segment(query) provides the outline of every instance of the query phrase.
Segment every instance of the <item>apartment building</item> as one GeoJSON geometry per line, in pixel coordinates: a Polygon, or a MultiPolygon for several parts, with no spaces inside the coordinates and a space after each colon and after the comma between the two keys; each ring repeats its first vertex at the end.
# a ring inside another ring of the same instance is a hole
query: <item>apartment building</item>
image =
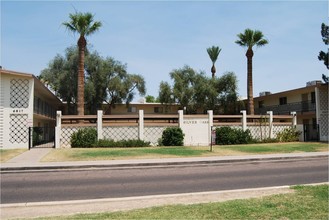
{"type": "Polygon", "coordinates": [[[325,84],[320,81],[311,81],[306,83],[305,87],[295,89],[272,94],[271,92],[262,92],[259,96],[254,98],[255,114],[266,114],[267,111],[273,111],[273,115],[286,115],[296,111],[297,115],[297,124],[303,126],[304,137],[304,141],[315,141],[319,140],[324,141],[328,141],[328,84],[325,84]]]}
{"type": "MultiPolygon", "coordinates": [[[[21,148],[28,148],[31,143],[31,137],[36,133],[43,140],[54,140],[54,128],[56,125],[56,111],[59,110],[65,112],[65,104],[55,95],[36,77],[32,74],[0,69],[0,149],[21,148]],[[38,130],[29,133],[30,127],[36,127],[43,130],[40,134],[38,130]]],[[[319,81],[308,82],[305,87],[281,92],[273,94],[266,92],[261,93],[259,97],[254,97],[255,109],[255,114],[264,115],[269,111],[273,111],[273,115],[286,115],[296,111],[297,115],[297,124],[303,128],[304,137],[304,141],[328,141],[328,84],[324,84],[319,81]]],[[[122,104],[116,104],[114,108],[109,109],[109,106],[105,105],[103,107],[104,114],[121,115],[128,114],[138,114],[138,110],[144,110],[144,114],[178,114],[179,105],[175,104],[168,105],[164,105],[160,103],[154,103],[136,102],[138,103],[122,104]]]]}
{"type": "Polygon", "coordinates": [[[62,103],[42,82],[32,74],[0,69],[0,145],[0,149],[7,148],[28,148],[30,139],[29,131],[29,127],[34,127],[45,128],[42,132],[42,139],[54,139],[54,129],[56,121],[56,110],[59,110],[62,103]]]}

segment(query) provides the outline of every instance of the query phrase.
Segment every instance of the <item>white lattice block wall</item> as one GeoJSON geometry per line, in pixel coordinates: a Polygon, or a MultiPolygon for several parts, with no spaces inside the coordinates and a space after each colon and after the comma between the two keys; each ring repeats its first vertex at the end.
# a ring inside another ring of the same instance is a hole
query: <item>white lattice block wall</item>
{"type": "Polygon", "coordinates": [[[214,128],[227,127],[229,127],[235,129],[242,129],[242,126],[238,125],[232,125],[234,126],[226,125],[215,125],[214,128]]]}
{"type": "Polygon", "coordinates": [[[168,127],[160,126],[148,126],[144,128],[144,141],[150,142],[153,145],[157,145],[158,143],[158,141],[162,136],[163,131],[168,127]]]}
{"type": "Polygon", "coordinates": [[[276,138],[278,133],[284,131],[282,130],[288,129],[292,127],[291,125],[282,125],[278,124],[280,125],[274,125],[273,128],[273,138],[276,138]]]}
{"type": "Polygon", "coordinates": [[[103,127],[103,138],[106,139],[110,139],[116,141],[125,140],[138,139],[138,127],[136,126],[106,126],[108,127],[103,127]]]}

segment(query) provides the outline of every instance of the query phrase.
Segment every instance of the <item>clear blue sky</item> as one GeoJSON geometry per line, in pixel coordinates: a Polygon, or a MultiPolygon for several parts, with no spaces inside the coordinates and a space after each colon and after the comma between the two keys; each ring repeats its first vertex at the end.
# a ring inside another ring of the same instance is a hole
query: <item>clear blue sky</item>
{"type": "Polygon", "coordinates": [[[76,10],[82,12],[92,12],[95,16],[95,20],[101,21],[103,25],[99,32],[91,36],[87,39],[93,50],[97,50],[103,57],[109,56],[127,64],[129,73],[141,74],[145,78],[148,95],[158,96],[159,82],[164,81],[170,82],[169,71],[188,65],[197,70],[202,70],[211,76],[211,62],[206,51],[207,46],[219,45],[222,49],[216,64],[218,76],[227,71],[234,71],[238,78],[239,95],[246,98],[246,73],[247,67],[245,53],[245,49],[234,43],[237,38],[237,34],[248,28],[261,30],[269,41],[269,45],[254,50],[253,68],[254,84],[254,96],[258,96],[259,92],[264,91],[278,92],[303,87],[307,81],[321,79],[321,74],[328,74],[323,62],[318,61],[318,52],[327,49],[321,38],[321,23],[328,23],[328,1],[123,1],[5,1],[1,0],[1,66],[6,69],[31,73],[38,75],[57,54],[64,54],[65,49],[71,45],[75,45],[78,37],[68,32],[61,24],[68,19],[68,15],[76,10]]]}

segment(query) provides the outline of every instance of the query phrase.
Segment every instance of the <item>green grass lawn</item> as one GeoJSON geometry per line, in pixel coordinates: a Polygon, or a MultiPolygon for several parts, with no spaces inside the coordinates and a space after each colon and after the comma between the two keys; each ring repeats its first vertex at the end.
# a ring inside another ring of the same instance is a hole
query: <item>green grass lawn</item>
{"type": "Polygon", "coordinates": [[[214,146],[211,153],[208,146],[200,147],[152,147],[130,148],[82,148],[60,149],[53,149],[48,155],[41,160],[45,162],[62,161],[71,161],[104,160],[127,159],[157,158],[180,157],[216,156],[235,155],[262,154],[284,153],[301,152],[311,152],[328,151],[328,145],[324,143],[315,143],[296,142],[292,143],[281,143],[263,144],[241,145],[219,146],[214,146]]]}
{"type": "Polygon", "coordinates": [[[296,142],[292,142],[294,143],[287,143],[283,144],[281,143],[259,144],[245,145],[223,146],[219,147],[222,149],[234,150],[235,151],[250,153],[282,153],[303,152],[313,152],[322,151],[328,150],[328,144],[320,143],[297,142],[296,142]]]}
{"type": "Polygon", "coordinates": [[[329,208],[328,195],[328,185],[321,185],[319,186],[294,186],[295,193],[283,194],[264,197],[260,198],[239,200],[235,200],[223,202],[189,205],[174,205],[150,208],[134,210],[133,211],[100,213],[92,214],[81,214],[70,216],[65,216],[46,218],[40,218],[43,219],[125,219],[328,219],[329,208]]]}
{"type": "Polygon", "coordinates": [[[17,156],[22,153],[28,150],[24,149],[0,149],[0,162],[5,162],[16,156],[17,156]]]}

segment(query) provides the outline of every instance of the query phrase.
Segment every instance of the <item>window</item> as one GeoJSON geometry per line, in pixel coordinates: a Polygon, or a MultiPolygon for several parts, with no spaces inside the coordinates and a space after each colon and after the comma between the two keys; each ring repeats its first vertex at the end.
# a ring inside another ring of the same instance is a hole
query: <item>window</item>
{"type": "Polygon", "coordinates": [[[258,103],[259,108],[263,108],[264,106],[264,100],[260,101],[258,103]]]}
{"type": "Polygon", "coordinates": [[[280,105],[286,105],[287,103],[287,97],[280,97],[279,99],[280,105]]]}
{"type": "Polygon", "coordinates": [[[154,113],[163,113],[163,107],[154,107],[154,113]]]}
{"type": "Polygon", "coordinates": [[[312,92],[311,95],[311,103],[315,103],[316,101],[315,92],[312,92]]]}
{"type": "Polygon", "coordinates": [[[128,113],[135,113],[136,111],[136,107],[128,107],[128,113]]]}

